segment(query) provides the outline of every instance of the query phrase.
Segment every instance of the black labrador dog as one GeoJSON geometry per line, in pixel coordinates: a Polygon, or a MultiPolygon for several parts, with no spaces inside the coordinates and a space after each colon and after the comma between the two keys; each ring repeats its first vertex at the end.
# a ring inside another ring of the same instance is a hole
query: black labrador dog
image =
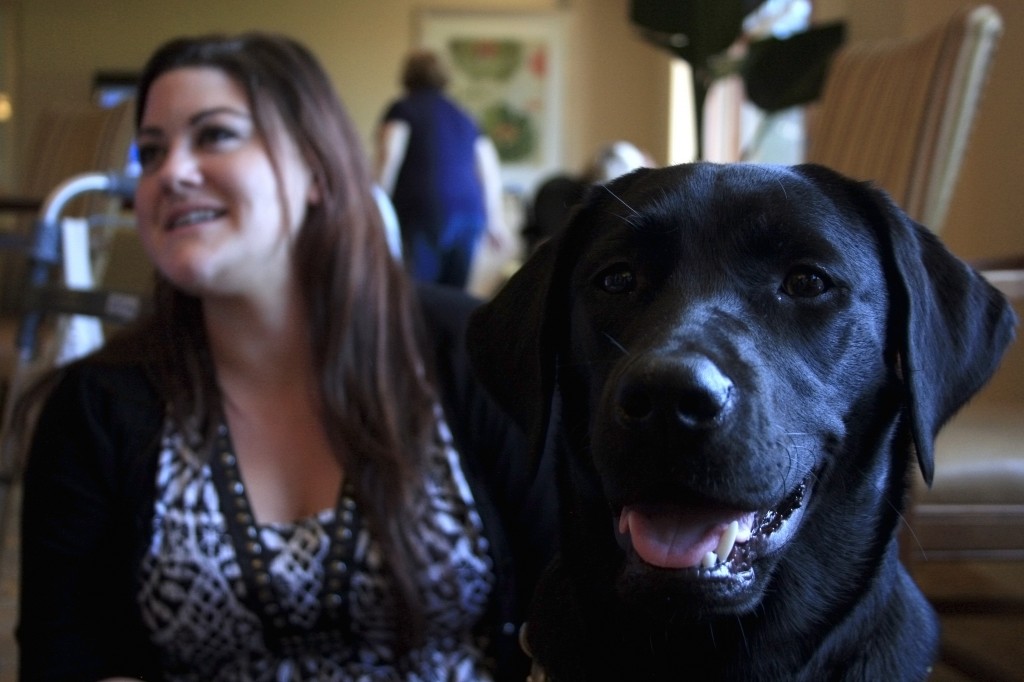
{"type": "Polygon", "coordinates": [[[539,669],[556,682],[595,680],[918,680],[926,678],[936,652],[937,618],[899,561],[897,539],[914,452],[924,479],[932,480],[934,437],[941,426],[990,378],[1013,335],[1015,316],[1002,296],[876,189],[821,167],[693,164],[633,173],[591,189],[565,226],[470,320],[469,349],[481,379],[530,434],[535,451],[555,452],[562,506],[562,549],[536,594],[524,641],[539,669]]]}

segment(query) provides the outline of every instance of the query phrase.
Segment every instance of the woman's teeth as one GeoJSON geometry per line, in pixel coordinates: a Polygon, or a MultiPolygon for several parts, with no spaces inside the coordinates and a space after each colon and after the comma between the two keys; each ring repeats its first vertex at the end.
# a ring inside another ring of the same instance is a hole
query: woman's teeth
{"type": "Polygon", "coordinates": [[[171,229],[194,224],[214,219],[219,216],[222,212],[211,209],[204,209],[187,213],[179,217],[170,224],[171,229]]]}

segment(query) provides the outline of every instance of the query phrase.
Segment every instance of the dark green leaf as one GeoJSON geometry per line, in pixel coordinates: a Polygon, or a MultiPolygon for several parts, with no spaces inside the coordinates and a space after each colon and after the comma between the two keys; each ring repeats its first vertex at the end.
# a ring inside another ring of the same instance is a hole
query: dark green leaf
{"type": "Polygon", "coordinates": [[[837,22],[812,28],[784,39],[768,38],[752,42],[740,67],[748,99],[761,109],[770,113],[816,100],[820,94],[832,56],[845,39],[845,23],[837,22]]]}

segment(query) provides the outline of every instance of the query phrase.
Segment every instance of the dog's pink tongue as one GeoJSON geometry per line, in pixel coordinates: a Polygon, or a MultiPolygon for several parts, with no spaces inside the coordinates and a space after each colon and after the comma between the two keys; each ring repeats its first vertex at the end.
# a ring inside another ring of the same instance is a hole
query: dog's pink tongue
{"type": "Polygon", "coordinates": [[[717,551],[722,536],[732,521],[738,521],[739,531],[736,542],[746,542],[750,537],[755,514],[723,510],[691,510],[671,509],[654,512],[624,507],[619,520],[619,532],[628,535],[635,551],[642,560],[654,566],[666,568],[688,568],[700,565],[706,554],[717,551]]]}

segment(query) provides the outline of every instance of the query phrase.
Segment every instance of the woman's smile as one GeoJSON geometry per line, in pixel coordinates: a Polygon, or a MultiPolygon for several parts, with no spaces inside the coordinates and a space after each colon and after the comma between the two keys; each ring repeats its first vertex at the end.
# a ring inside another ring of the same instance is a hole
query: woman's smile
{"type": "Polygon", "coordinates": [[[223,209],[211,208],[198,207],[194,208],[178,209],[170,212],[169,216],[165,223],[166,229],[170,231],[184,227],[193,226],[217,220],[227,215],[227,211],[223,209]]]}

